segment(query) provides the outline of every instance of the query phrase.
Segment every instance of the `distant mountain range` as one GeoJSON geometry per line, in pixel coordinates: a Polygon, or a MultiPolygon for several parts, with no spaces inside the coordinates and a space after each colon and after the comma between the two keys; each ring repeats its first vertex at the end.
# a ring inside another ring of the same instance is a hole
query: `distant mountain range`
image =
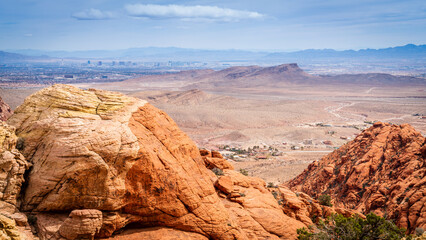
{"type": "Polygon", "coordinates": [[[35,61],[44,59],[48,59],[51,57],[45,56],[32,56],[15,53],[10,52],[0,51],[0,63],[14,63],[18,62],[35,61]]]}
{"type": "Polygon", "coordinates": [[[45,58],[47,56],[54,58],[106,59],[121,59],[132,60],[155,61],[253,61],[264,62],[275,61],[297,62],[309,60],[348,59],[374,60],[375,59],[415,59],[426,60],[426,45],[422,45],[406,44],[408,45],[381,49],[346,50],[340,51],[329,49],[310,49],[301,51],[289,52],[261,52],[238,50],[213,50],[193,49],[169,47],[163,48],[155,47],[137,48],[133,48],[121,50],[103,50],[81,51],[47,51],[27,49],[23,50],[7,50],[7,52],[0,52],[0,61],[21,60],[26,60],[28,56],[45,58]]]}
{"type": "Polygon", "coordinates": [[[109,83],[104,85],[122,89],[144,89],[148,86],[152,87],[166,85],[179,86],[183,90],[198,89],[206,91],[213,91],[225,92],[231,89],[247,90],[248,89],[282,89],[293,86],[366,86],[370,87],[385,86],[426,86],[426,79],[407,76],[396,76],[388,74],[379,73],[359,74],[343,74],[331,76],[317,76],[309,74],[303,71],[296,63],[268,67],[250,66],[238,66],[216,71],[207,69],[186,71],[161,75],[146,75],[120,82],[109,83]]]}

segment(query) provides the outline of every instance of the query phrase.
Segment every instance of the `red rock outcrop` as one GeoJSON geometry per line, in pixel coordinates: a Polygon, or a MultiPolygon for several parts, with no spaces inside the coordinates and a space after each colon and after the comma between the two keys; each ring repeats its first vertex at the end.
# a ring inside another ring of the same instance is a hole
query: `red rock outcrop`
{"type": "Polygon", "coordinates": [[[426,149],[425,138],[410,125],[404,124],[400,126],[382,123],[375,123],[372,127],[364,131],[352,141],[320,160],[310,164],[304,172],[294,179],[288,182],[288,186],[295,191],[302,191],[314,197],[324,194],[330,194],[334,200],[334,205],[355,209],[364,213],[372,212],[390,219],[395,219],[398,226],[406,228],[411,232],[418,227],[426,229],[426,149]]]}
{"type": "Polygon", "coordinates": [[[205,164],[208,169],[218,168],[224,170],[222,169],[227,169],[234,170],[234,168],[232,164],[225,159],[224,159],[220,153],[216,151],[214,151],[202,150],[204,149],[200,150],[200,153],[203,159],[205,164]]]}
{"type": "Polygon", "coordinates": [[[280,186],[274,190],[272,189],[270,190],[277,192],[277,199],[281,204],[285,214],[304,223],[306,226],[313,225],[318,219],[325,219],[335,213],[341,214],[346,217],[357,215],[364,217],[362,213],[352,210],[343,208],[326,206],[322,205],[316,200],[312,198],[306,194],[302,192],[294,192],[284,186],[280,186]]]}
{"type": "MultiPolygon", "coordinates": [[[[143,101],[117,93],[95,90],[84,91],[67,85],[55,85],[29,96],[7,122],[16,127],[16,131],[21,140],[22,153],[33,166],[28,173],[27,184],[22,199],[21,209],[36,214],[39,231],[43,236],[54,239],[61,235],[70,239],[79,234],[89,237],[109,237],[116,231],[130,224],[146,229],[161,228],[160,234],[178,233],[189,239],[260,239],[273,238],[291,239],[296,237],[296,229],[306,225],[285,215],[276,200],[266,188],[262,180],[245,176],[232,170],[217,153],[208,154],[203,158],[195,145],[166,114],[143,101]],[[206,168],[206,162],[226,170],[219,180],[215,174],[206,168]],[[86,214],[87,208],[102,211],[102,224],[99,229],[100,214],[86,214]],[[230,186],[228,190],[216,186],[220,186],[225,179],[230,186]],[[83,232],[71,231],[77,225],[85,227],[83,232]],[[215,161],[206,161],[207,157],[215,161]]],[[[155,231],[148,230],[133,236],[146,236],[155,239],[155,231]]]]}
{"type": "Polygon", "coordinates": [[[13,112],[9,106],[3,101],[1,97],[0,98],[0,121],[6,121],[13,113],[13,112]]]}
{"type": "Polygon", "coordinates": [[[297,239],[296,229],[306,227],[306,225],[299,221],[284,214],[282,207],[279,205],[277,200],[266,187],[266,183],[260,178],[245,176],[238,172],[232,170],[224,169],[223,171],[224,175],[219,177],[215,185],[218,190],[224,204],[231,214],[231,218],[243,229],[249,239],[297,239]]]}

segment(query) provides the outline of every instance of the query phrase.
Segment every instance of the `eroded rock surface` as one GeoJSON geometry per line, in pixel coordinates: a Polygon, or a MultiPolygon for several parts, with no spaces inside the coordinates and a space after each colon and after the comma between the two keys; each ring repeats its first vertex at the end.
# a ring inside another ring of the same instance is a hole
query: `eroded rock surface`
{"type": "Polygon", "coordinates": [[[400,126],[382,123],[375,123],[372,127],[364,131],[352,141],[320,160],[310,164],[302,174],[290,181],[288,185],[292,190],[304,192],[316,198],[322,194],[330,194],[335,201],[335,205],[358,210],[365,213],[372,212],[390,219],[395,219],[398,225],[408,229],[411,233],[417,228],[426,229],[426,151],[425,138],[410,125],[404,124],[400,126]]]}
{"type": "Polygon", "coordinates": [[[238,172],[225,169],[223,176],[220,176],[215,185],[218,190],[224,204],[231,214],[231,218],[243,229],[249,239],[297,239],[296,229],[306,227],[302,222],[288,216],[284,213],[282,208],[272,194],[266,187],[266,183],[260,178],[245,176],[238,172]]]}
{"type": "Polygon", "coordinates": [[[222,169],[227,169],[234,170],[234,168],[232,164],[225,159],[224,159],[220,153],[216,151],[200,150],[200,153],[203,158],[204,161],[207,168],[209,169],[218,168],[224,170],[222,169]]]}
{"type": "Polygon", "coordinates": [[[9,105],[4,102],[0,96],[0,121],[6,121],[13,113],[13,112],[9,106],[9,105]]]}
{"type": "Polygon", "coordinates": [[[86,239],[94,239],[94,236],[99,233],[102,225],[102,212],[98,210],[94,209],[85,209],[83,210],[74,210],[70,213],[69,217],[65,220],[59,229],[59,234],[63,237],[70,240],[79,239],[83,238],[86,239]]]}
{"type": "MultiPolygon", "coordinates": [[[[296,237],[296,229],[306,225],[284,214],[277,201],[265,187],[265,183],[260,179],[248,177],[229,169],[234,168],[216,152],[201,155],[198,149],[189,137],[179,129],[169,116],[144,101],[115,93],[91,89],[86,91],[68,85],[55,85],[29,96],[8,121],[16,130],[21,142],[22,153],[32,165],[23,197],[21,209],[36,213],[39,234],[51,239],[87,237],[108,237],[118,230],[135,223],[140,228],[158,227],[171,236],[170,231],[197,239],[262,239],[273,238],[291,239],[296,237]],[[219,179],[204,165],[225,169],[225,175],[219,179]],[[226,179],[230,190],[218,187],[226,179]]],[[[133,236],[151,236],[152,231],[146,231],[133,236]]]]}
{"type": "Polygon", "coordinates": [[[24,181],[24,173],[30,166],[21,153],[16,149],[16,145],[19,140],[15,134],[15,129],[3,122],[0,122],[0,202],[3,201],[6,203],[0,204],[0,209],[1,211],[3,204],[5,207],[10,204],[10,205],[17,206],[17,199],[21,190],[21,187],[24,181]]]}

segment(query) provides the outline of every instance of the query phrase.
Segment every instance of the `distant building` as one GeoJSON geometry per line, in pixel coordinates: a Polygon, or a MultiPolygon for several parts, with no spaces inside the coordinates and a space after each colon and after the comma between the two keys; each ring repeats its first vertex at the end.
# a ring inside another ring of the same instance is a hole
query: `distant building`
{"type": "Polygon", "coordinates": [[[98,61],[98,66],[102,66],[102,61],[98,61]]]}

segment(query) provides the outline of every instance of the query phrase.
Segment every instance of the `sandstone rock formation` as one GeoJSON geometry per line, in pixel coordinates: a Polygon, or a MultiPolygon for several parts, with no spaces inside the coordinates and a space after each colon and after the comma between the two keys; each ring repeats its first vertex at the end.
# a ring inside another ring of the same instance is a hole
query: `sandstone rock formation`
{"type": "Polygon", "coordinates": [[[233,170],[234,168],[231,163],[224,159],[220,153],[216,151],[200,150],[200,153],[203,158],[205,164],[208,169],[218,168],[223,170],[224,169],[228,169],[233,170]]]}
{"type": "Polygon", "coordinates": [[[129,229],[125,230],[121,233],[110,238],[112,240],[138,240],[142,239],[157,240],[178,240],[182,239],[197,240],[208,240],[208,238],[200,234],[195,233],[191,232],[186,232],[174,229],[161,227],[153,227],[155,228],[133,229],[129,229]]]}
{"type": "Polygon", "coordinates": [[[14,220],[9,218],[5,216],[0,214],[0,239],[5,240],[19,240],[21,239],[19,230],[18,229],[16,225],[14,220]]]}
{"type": "Polygon", "coordinates": [[[310,164],[304,172],[287,184],[292,190],[304,192],[315,198],[322,194],[330,194],[335,201],[335,205],[358,210],[365,213],[372,212],[390,219],[395,219],[398,226],[406,228],[412,233],[417,226],[426,230],[426,149],[425,138],[408,124],[404,124],[399,126],[382,123],[375,123],[372,127],[364,131],[352,141],[320,160],[310,164]]]}
{"type": "Polygon", "coordinates": [[[19,204],[18,200],[24,180],[24,173],[30,166],[21,153],[16,149],[16,145],[20,142],[18,138],[15,134],[15,129],[4,122],[0,122],[0,239],[31,239],[26,237],[27,235],[32,236],[25,214],[18,212],[19,204]]]}
{"type": "Polygon", "coordinates": [[[325,219],[335,213],[340,214],[346,217],[350,217],[356,214],[362,217],[365,216],[361,213],[356,211],[332,206],[333,207],[321,205],[318,201],[312,198],[306,194],[302,192],[294,192],[283,186],[281,186],[272,191],[277,192],[277,199],[281,204],[285,214],[304,223],[304,224],[308,226],[312,225],[320,219],[325,219]]]}
{"type": "Polygon", "coordinates": [[[9,105],[8,105],[3,101],[1,97],[0,98],[0,121],[6,121],[13,113],[14,112],[10,109],[9,105]]]}
{"type": "Polygon", "coordinates": [[[3,122],[0,122],[0,201],[4,201],[6,204],[17,205],[17,199],[24,181],[24,173],[30,166],[28,162],[24,158],[15,147],[17,145],[18,139],[15,133],[15,129],[3,122]]]}
{"type": "Polygon", "coordinates": [[[29,96],[7,122],[16,127],[16,131],[21,140],[21,152],[32,165],[27,178],[27,186],[22,197],[21,209],[36,214],[40,234],[49,238],[61,238],[73,239],[79,236],[94,237],[109,237],[116,231],[128,225],[146,229],[131,234],[149,237],[160,234],[178,233],[189,239],[260,239],[273,238],[291,239],[296,237],[296,229],[306,225],[284,214],[277,201],[266,188],[263,180],[244,176],[233,170],[216,152],[205,154],[204,159],[195,145],[165,113],[140,100],[117,93],[95,90],[84,91],[67,85],[55,85],[29,96]],[[223,168],[224,175],[219,178],[211,171],[205,165],[223,168]],[[76,226],[83,226],[78,232],[76,226]]]}
{"type": "Polygon", "coordinates": [[[86,209],[82,210],[74,210],[70,213],[69,217],[65,220],[59,229],[59,234],[67,239],[82,239],[80,238],[89,239],[94,239],[94,236],[99,233],[102,225],[102,212],[98,210],[94,209],[86,209]]]}
{"type": "Polygon", "coordinates": [[[231,212],[231,219],[234,219],[244,231],[249,239],[297,239],[296,229],[307,226],[301,222],[284,214],[282,207],[278,203],[278,202],[266,187],[266,183],[260,178],[245,176],[236,171],[224,169],[224,176],[220,176],[216,184],[216,188],[220,191],[219,195],[223,200],[224,205],[231,212]]]}

